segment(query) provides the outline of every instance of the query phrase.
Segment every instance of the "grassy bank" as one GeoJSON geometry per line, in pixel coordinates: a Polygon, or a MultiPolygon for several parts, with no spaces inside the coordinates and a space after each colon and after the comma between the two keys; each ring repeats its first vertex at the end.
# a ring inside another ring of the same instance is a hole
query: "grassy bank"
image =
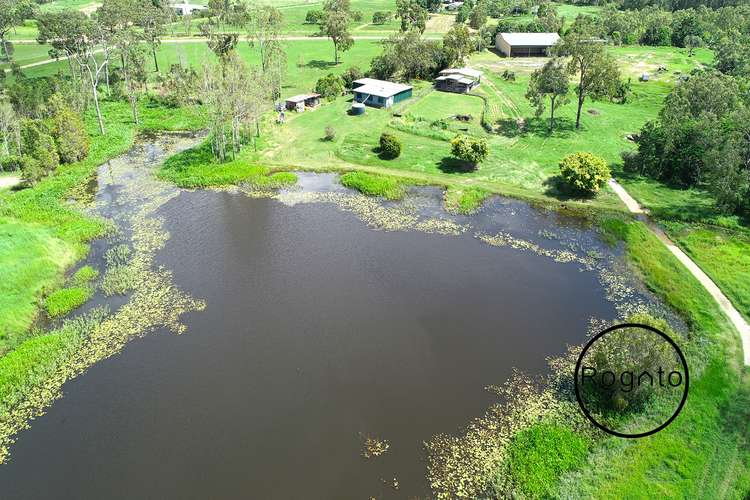
{"type": "Polygon", "coordinates": [[[747,368],[742,366],[738,335],[723,315],[713,300],[697,281],[670,253],[652,232],[640,222],[609,219],[603,222],[604,230],[624,243],[628,258],[647,286],[683,317],[689,327],[688,359],[691,367],[691,391],[685,407],[673,424],[655,435],[637,440],[606,439],[576,471],[562,476],[557,494],[564,497],[641,498],[645,492],[667,498],[740,498],[750,489],[750,450],[748,446],[750,435],[748,396],[750,387],[747,368]]]}
{"type": "Polygon", "coordinates": [[[295,184],[297,179],[295,174],[288,172],[278,172],[272,173],[269,168],[252,162],[247,156],[251,146],[246,145],[234,160],[221,163],[214,159],[209,141],[205,141],[200,145],[177,154],[167,159],[159,170],[157,175],[160,179],[171,182],[183,188],[200,188],[212,186],[222,186],[246,183],[259,188],[272,189],[295,184]]]}
{"type": "Polygon", "coordinates": [[[24,339],[42,303],[43,297],[50,294],[64,283],[64,271],[87,253],[89,241],[105,233],[109,227],[106,221],[85,216],[67,200],[75,195],[76,188],[85,183],[100,165],[109,159],[124,153],[131,147],[138,131],[199,129],[201,121],[196,112],[189,109],[169,109],[144,102],[141,106],[141,125],[136,127],[132,122],[128,105],[123,102],[102,102],[102,108],[107,128],[105,135],[99,134],[94,116],[90,113],[85,119],[91,142],[89,155],[84,161],[59,167],[55,173],[32,188],[0,193],[0,273],[4,278],[0,284],[0,353],[5,353],[24,339]]]}

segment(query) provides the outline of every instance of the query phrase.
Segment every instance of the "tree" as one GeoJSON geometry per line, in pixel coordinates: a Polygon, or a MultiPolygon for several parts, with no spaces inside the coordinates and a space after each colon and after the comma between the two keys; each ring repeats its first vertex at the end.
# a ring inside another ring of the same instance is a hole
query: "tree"
{"type": "Polygon", "coordinates": [[[487,141],[483,138],[475,138],[465,135],[457,135],[451,142],[451,151],[454,156],[465,162],[473,168],[486,159],[489,152],[487,141]]]}
{"type": "Polygon", "coordinates": [[[310,24],[320,24],[323,20],[325,16],[324,12],[321,10],[311,10],[306,13],[305,23],[310,24]]]}
{"type": "Polygon", "coordinates": [[[392,19],[393,15],[391,12],[385,11],[377,11],[373,13],[372,20],[372,24],[379,25],[385,24],[392,19]]]}
{"type": "Polygon", "coordinates": [[[485,25],[488,17],[487,12],[486,0],[480,0],[473,9],[469,17],[469,25],[475,29],[479,29],[485,25]]]}
{"type": "Polygon", "coordinates": [[[332,100],[344,93],[344,83],[341,77],[330,72],[328,75],[319,79],[316,84],[315,91],[323,97],[329,100],[332,100]]]}
{"type": "Polygon", "coordinates": [[[280,35],[283,19],[281,12],[277,9],[269,5],[262,5],[253,8],[250,13],[250,19],[247,27],[247,31],[250,47],[258,46],[261,64],[261,68],[265,71],[270,63],[271,56],[278,50],[280,50],[280,35]]]}
{"type": "Polygon", "coordinates": [[[579,152],[567,156],[560,162],[559,166],[562,178],[570,188],[577,192],[592,195],[597,193],[608,181],[611,177],[611,173],[605,161],[601,158],[587,152],[579,152]]]}
{"type": "Polygon", "coordinates": [[[136,18],[136,24],[143,30],[143,34],[145,39],[151,48],[156,73],[160,72],[156,55],[156,51],[161,42],[161,37],[164,33],[165,25],[169,20],[169,6],[165,1],[159,0],[138,0],[138,15],[136,18]]]}
{"type": "Polygon", "coordinates": [[[19,122],[19,118],[12,105],[4,101],[0,103],[0,132],[3,142],[3,153],[7,156],[16,153],[20,154],[21,147],[21,143],[19,122]]]}
{"type": "Polygon", "coordinates": [[[397,0],[396,16],[401,19],[401,31],[404,32],[415,29],[422,33],[425,31],[428,14],[426,9],[420,4],[419,0],[397,0]]]}
{"type": "Polygon", "coordinates": [[[580,128],[581,111],[586,97],[597,99],[610,95],[613,90],[613,85],[621,78],[615,61],[606,51],[604,46],[600,42],[592,40],[587,36],[574,33],[569,33],[555,48],[555,54],[570,57],[567,67],[567,71],[571,76],[578,75],[577,102],[576,129],[580,128]]]}
{"type": "Polygon", "coordinates": [[[343,80],[346,89],[351,89],[353,86],[353,82],[360,79],[364,77],[364,73],[356,66],[352,66],[342,73],[341,77],[343,80]]]}
{"type": "Polygon", "coordinates": [[[100,25],[79,11],[63,11],[55,13],[50,13],[40,16],[37,23],[39,31],[37,40],[43,44],[49,42],[56,51],[64,51],[70,60],[77,63],[80,74],[87,76],[95,105],[100,132],[105,133],[104,124],[99,103],[98,86],[105,70],[109,63],[108,51],[109,41],[105,34],[106,30],[100,25]],[[95,53],[104,47],[105,58],[99,59],[95,53]]]}
{"type": "Polygon", "coordinates": [[[568,77],[566,71],[564,63],[561,59],[553,58],[548,61],[543,67],[536,70],[531,74],[526,97],[535,108],[535,116],[538,117],[545,111],[545,101],[548,97],[550,101],[550,118],[549,127],[551,131],[554,126],[554,114],[556,109],[568,102],[567,96],[569,91],[568,77]]]}
{"type": "Polygon", "coordinates": [[[349,18],[347,11],[331,10],[325,9],[326,14],[320,29],[322,34],[330,38],[334,44],[335,64],[339,64],[339,51],[344,52],[350,49],[353,45],[354,41],[348,29],[349,18]]]}
{"type": "Polygon", "coordinates": [[[51,172],[57,168],[60,161],[55,143],[46,126],[39,120],[24,119],[21,123],[21,133],[22,153],[35,159],[39,164],[39,168],[46,174],[51,172]]]}
{"type": "Polygon", "coordinates": [[[695,48],[702,46],[703,42],[699,36],[693,35],[689,35],[684,38],[683,42],[684,46],[688,49],[688,53],[689,57],[693,57],[695,48]]]}
{"type": "Polygon", "coordinates": [[[465,58],[473,52],[474,48],[474,42],[468,28],[463,24],[455,24],[445,35],[443,39],[443,46],[446,56],[446,62],[448,66],[458,65],[462,64],[465,58]]]}
{"type": "Polygon", "coordinates": [[[739,37],[730,38],[725,38],[719,43],[716,52],[716,68],[724,74],[738,76],[747,76],[750,72],[750,48],[747,41],[739,37]]]}
{"type": "Polygon", "coordinates": [[[0,0],[0,50],[0,57],[6,61],[10,61],[11,57],[10,50],[7,39],[7,35],[14,27],[23,23],[25,19],[33,17],[34,13],[33,4],[28,0],[0,0]]]}

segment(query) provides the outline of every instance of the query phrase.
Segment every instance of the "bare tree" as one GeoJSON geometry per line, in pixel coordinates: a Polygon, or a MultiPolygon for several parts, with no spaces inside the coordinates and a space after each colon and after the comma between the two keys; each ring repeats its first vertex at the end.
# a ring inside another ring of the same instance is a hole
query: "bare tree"
{"type": "Polygon", "coordinates": [[[3,151],[5,155],[9,155],[14,151],[19,153],[21,148],[20,139],[20,119],[11,105],[7,102],[0,102],[0,133],[3,139],[3,151]]]}

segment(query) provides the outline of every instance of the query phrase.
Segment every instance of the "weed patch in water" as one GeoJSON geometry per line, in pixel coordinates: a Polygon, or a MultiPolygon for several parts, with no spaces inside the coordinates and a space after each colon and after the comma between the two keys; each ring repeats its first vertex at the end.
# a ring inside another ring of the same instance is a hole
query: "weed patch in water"
{"type": "Polygon", "coordinates": [[[45,300],[45,307],[49,316],[55,318],[64,315],[81,306],[93,296],[93,288],[86,286],[79,286],[77,287],[64,288],[51,293],[45,300]]]}

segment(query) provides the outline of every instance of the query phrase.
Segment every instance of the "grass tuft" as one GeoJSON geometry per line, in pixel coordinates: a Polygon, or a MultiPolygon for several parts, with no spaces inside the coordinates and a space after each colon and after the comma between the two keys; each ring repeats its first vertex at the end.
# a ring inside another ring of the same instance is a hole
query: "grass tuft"
{"type": "Polygon", "coordinates": [[[65,288],[55,291],[46,298],[45,303],[46,310],[50,317],[55,318],[66,314],[79,307],[89,300],[93,294],[93,289],[86,286],[65,288]]]}
{"type": "Polygon", "coordinates": [[[370,196],[379,196],[391,200],[400,200],[405,196],[405,192],[404,182],[396,178],[380,175],[361,172],[349,172],[340,176],[341,184],[348,188],[355,189],[364,194],[370,196]]]}

